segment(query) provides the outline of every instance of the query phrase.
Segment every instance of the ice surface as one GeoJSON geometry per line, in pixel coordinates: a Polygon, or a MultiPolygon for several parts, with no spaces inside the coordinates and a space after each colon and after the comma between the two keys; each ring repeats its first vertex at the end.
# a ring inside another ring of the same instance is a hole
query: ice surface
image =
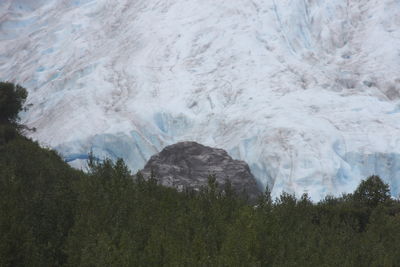
{"type": "Polygon", "coordinates": [[[399,0],[331,1],[289,0],[176,0],[172,1],[140,0],[95,0],[67,1],[45,0],[1,0],[0,5],[0,79],[18,82],[30,89],[28,102],[34,105],[23,116],[23,122],[39,130],[31,135],[44,145],[57,148],[74,167],[82,166],[86,154],[91,150],[99,157],[123,157],[132,169],[140,169],[148,158],[168,144],[188,140],[226,149],[233,157],[247,161],[260,184],[272,187],[275,195],[283,190],[300,194],[307,192],[316,200],[326,195],[352,191],[361,179],[371,174],[380,174],[392,187],[392,195],[399,195],[400,115],[400,4],[399,0]]]}

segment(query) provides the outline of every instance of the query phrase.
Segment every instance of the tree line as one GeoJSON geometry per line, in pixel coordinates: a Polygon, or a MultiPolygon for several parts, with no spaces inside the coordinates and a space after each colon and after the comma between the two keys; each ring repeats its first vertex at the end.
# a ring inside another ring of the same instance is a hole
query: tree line
{"type": "MultiPolygon", "coordinates": [[[[144,177],[139,173],[132,175],[123,161],[99,160],[89,157],[87,173],[73,169],[53,150],[42,148],[35,142],[22,135],[15,113],[11,112],[12,117],[3,116],[0,126],[0,266],[400,266],[400,201],[390,197],[389,188],[378,176],[372,176],[361,182],[354,192],[337,197],[329,196],[317,203],[312,202],[306,194],[299,198],[286,193],[273,200],[268,189],[255,203],[250,203],[242,196],[236,195],[229,184],[219,186],[213,176],[209,177],[208,185],[197,191],[187,190],[182,192],[159,185],[154,176],[144,177]]],[[[0,106],[6,101],[23,101],[27,96],[21,98],[5,97],[0,82],[0,106]]],[[[21,111],[23,104],[14,110],[21,111]]],[[[17,91],[15,85],[10,94],[17,91]]]]}

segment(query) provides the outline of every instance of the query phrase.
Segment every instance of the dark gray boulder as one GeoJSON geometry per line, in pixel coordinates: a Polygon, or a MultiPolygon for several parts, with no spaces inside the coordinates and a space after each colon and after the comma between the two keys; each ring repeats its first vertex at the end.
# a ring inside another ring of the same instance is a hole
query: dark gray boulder
{"type": "Polygon", "coordinates": [[[159,183],[165,186],[174,187],[180,190],[185,188],[189,188],[197,190],[201,187],[207,185],[209,175],[215,175],[217,181],[219,185],[224,185],[229,180],[233,189],[239,193],[245,192],[253,201],[261,192],[254,177],[251,172],[248,165],[243,161],[232,159],[225,150],[209,147],[193,142],[181,142],[176,144],[165,147],[161,152],[151,157],[141,172],[145,177],[149,177],[152,170],[159,183]]]}

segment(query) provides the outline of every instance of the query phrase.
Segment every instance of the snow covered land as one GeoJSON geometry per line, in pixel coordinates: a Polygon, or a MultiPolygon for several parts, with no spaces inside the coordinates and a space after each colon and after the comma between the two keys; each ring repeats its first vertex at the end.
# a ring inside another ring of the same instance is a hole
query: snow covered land
{"type": "Polygon", "coordinates": [[[246,160],[261,186],[269,185],[276,196],[281,190],[299,195],[306,191],[315,201],[326,195],[352,191],[361,179],[376,173],[390,184],[394,197],[400,193],[400,0],[85,0],[0,0],[0,79],[19,83],[28,89],[30,110],[22,115],[23,123],[39,129],[30,135],[42,144],[56,149],[74,166],[81,166],[90,150],[100,157],[123,158],[133,170],[142,168],[151,155],[159,151],[165,146],[179,141],[190,140],[227,150],[233,158],[246,160]]]}

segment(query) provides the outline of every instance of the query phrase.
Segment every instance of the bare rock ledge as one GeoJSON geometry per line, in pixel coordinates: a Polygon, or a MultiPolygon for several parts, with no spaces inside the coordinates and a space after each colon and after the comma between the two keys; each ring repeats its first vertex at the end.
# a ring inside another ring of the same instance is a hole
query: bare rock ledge
{"type": "Polygon", "coordinates": [[[189,188],[197,190],[201,187],[207,185],[209,175],[215,175],[217,181],[219,185],[224,185],[228,180],[231,184],[233,189],[239,193],[245,192],[251,199],[255,199],[261,192],[261,191],[247,163],[243,161],[232,159],[225,150],[210,147],[199,144],[195,142],[181,142],[166,147],[159,153],[151,157],[141,172],[146,177],[150,176],[152,170],[153,171],[159,183],[165,186],[174,187],[181,191],[184,188],[189,188]]]}

